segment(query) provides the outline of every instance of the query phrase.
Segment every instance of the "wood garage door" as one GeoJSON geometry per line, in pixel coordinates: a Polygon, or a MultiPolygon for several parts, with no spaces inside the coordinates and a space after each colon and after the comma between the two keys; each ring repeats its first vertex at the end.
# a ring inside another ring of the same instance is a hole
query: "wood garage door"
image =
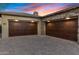
{"type": "Polygon", "coordinates": [[[57,21],[49,22],[50,23],[46,22],[46,33],[47,35],[57,37],[66,39],[74,41],[77,41],[77,32],[78,26],[78,22],[77,18],[73,19],[61,21],[57,21]]]}
{"type": "Polygon", "coordinates": [[[37,34],[37,22],[32,22],[20,21],[14,22],[16,21],[9,21],[9,36],[16,36],[29,35],[33,35],[37,34]]]}

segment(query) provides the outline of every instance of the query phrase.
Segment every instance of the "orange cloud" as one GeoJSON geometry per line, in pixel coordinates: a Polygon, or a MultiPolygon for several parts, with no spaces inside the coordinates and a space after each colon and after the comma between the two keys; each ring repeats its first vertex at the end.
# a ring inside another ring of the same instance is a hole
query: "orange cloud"
{"type": "Polygon", "coordinates": [[[52,13],[54,13],[61,10],[65,9],[67,7],[58,7],[60,8],[51,9],[47,10],[43,10],[45,11],[39,13],[40,16],[42,16],[52,13]]]}
{"type": "Polygon", "coordinates": [[[38,6],[34,8],[24,9],[24,11],[28,12],[32,12],[40,10],[52,5],[56,5],[54,3],[52,4],[46,4],[42,6],[38,6]]]}

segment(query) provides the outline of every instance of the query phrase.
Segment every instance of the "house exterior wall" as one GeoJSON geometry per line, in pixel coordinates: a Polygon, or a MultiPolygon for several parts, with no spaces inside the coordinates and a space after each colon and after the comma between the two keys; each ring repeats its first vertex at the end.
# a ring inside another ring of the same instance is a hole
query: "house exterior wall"
{"type": "Polygon", "coordinates": [[[38,21],[38,35],[46,35],[46,28],[45,21],[50,20],[60,20],[62,18],[69,17],[73,16],[71,17],[76,16],[78,16],[78,43],[79,41],[79,8],[77,8],[77,9],[69,11],[65,13],[58,14],[53,16],[47,17],[42,19],[36,18],[25,17],[17,16],[6,15],[2,15],[2,19],[1,17],[2,21],[1,19],[2,29],[2,38],[5,39],[3,38],[8,38],[9,36],[9,31],[8,26],[9,28],[8,24],[8,20],[10,19],[11,20],[25,20],[30,21],[35,20],[33,21],[38,21]]]}
{"type": "Polygon", "coordinates": [[[1,16],[0,18],[0,26],[1,24],[1,16]]]}
{"type": "Polygon", "coordinates": [[[20,20],[33,21],[37,21],[38,23],[38,35],[41,35],[42,33],[42,26],[41,28],[42,24],[41,26],[42,23],[40,19],[34,18],[24,17],[14,16],[6,15],[2,15],[2,21],[1,19],[2,25],[2,39],[8,38],[9,36],[9,31],[8,20],[20,20]]]}
{"type": "MultiPolygon", "coordinates": [[[[78,41],[79,43],[79,8],[76,9],[72,10],[71,10],[67,12],[58,14],[56,15],[51,16],[47,17],[42,20],[43,22],[50,20],[62,20],[64,18],[68,17],[72,17],[77,16],[78,18],[78,35],[77,33],[78,37],[77,35],[78,41]]],[[[46,29],[44,31],[46,34],[46,29]]],[[[44,27],[46,27],[45,25],[44,27]]],[[[44,24],[45,24],[46,23],[44,23],[44,24]]]]}

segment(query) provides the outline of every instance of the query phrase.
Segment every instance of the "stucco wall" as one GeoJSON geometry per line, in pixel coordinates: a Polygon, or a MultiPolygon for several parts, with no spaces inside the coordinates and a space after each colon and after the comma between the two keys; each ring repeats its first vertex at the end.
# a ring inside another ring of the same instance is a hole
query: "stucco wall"
{"type": "Polygon", "coordinates": [[[0,26],[1,24],[1,16],[0,18],[0,26]]]}

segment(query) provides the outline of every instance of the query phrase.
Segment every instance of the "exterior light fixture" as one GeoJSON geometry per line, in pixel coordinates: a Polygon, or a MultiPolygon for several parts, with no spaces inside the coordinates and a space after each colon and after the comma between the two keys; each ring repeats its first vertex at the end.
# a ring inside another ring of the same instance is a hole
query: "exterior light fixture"
{"type": "Polygon", "coordinates": [[[49,22],[51,21],[46,21],[49,22]]]}
{"type": "Polygon", "coordinates": [[[16,22],[20,20],[15,20],[16,22]]]}
{"type": "Polygon", "coordinates": [[[30,21],[33,22],[35,21],[30,21]]]}
{"type": "Polygon", "coordinates": [[[66,17],[66,19],[72,19],[70,17],[66,17]]]}

